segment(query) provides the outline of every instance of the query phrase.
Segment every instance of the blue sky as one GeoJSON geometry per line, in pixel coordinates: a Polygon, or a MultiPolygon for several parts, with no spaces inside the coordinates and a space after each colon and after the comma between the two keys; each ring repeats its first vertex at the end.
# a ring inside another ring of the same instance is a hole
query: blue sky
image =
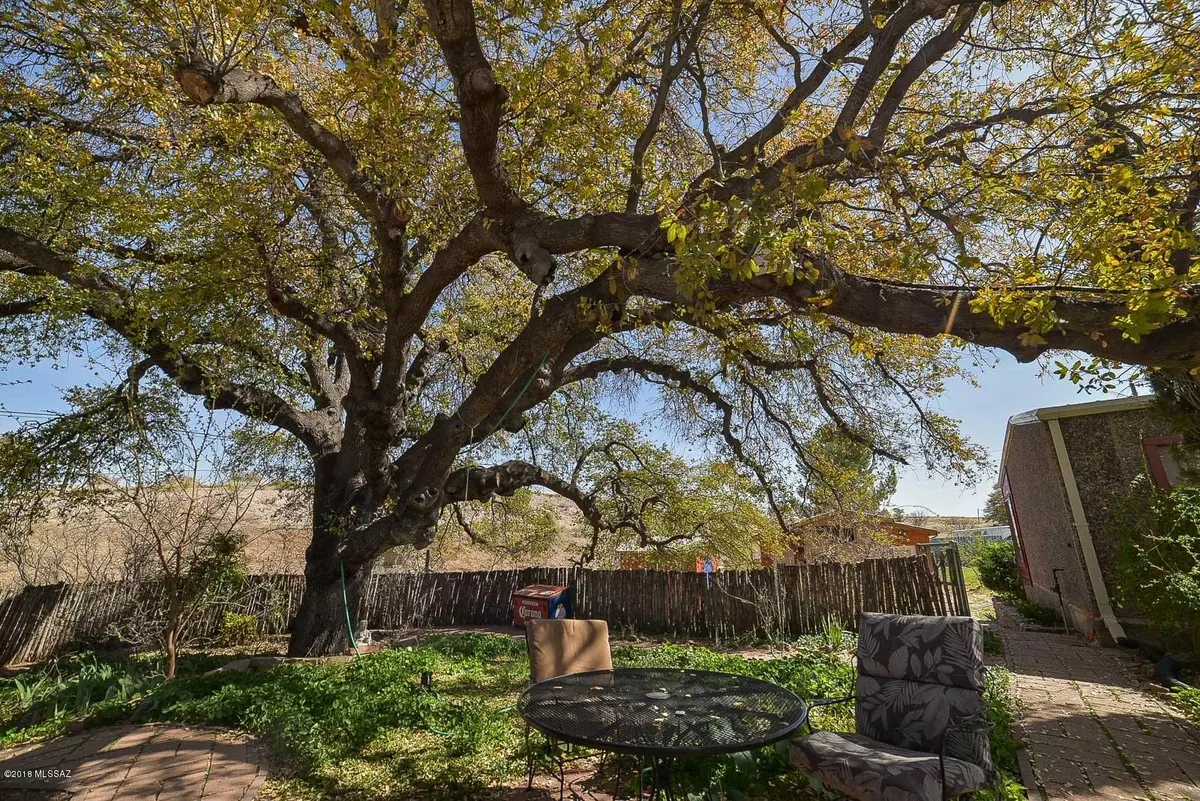
{"type": "Polygon", "coordinates": [[[1059,379],[1051,374],[1040,375],[1040,365],[1019,363],[1007,353],[993,352],[994,366],[977,369],[979,387],[974,387],[960,380],[950,382],[938,405],[943,413],[962,421],[962,430],[971,440],[987,449],[992,462],[992,475],[975,487],[959,487],[948,481],[926,475],[922,470],[901,468],[898,488],[891,505],[906,507],[925,507],[940,515],[975,515],[992,489],[1001,454],[1008,418],[1020,412],[1042,407],[1077,403],[1132,394],[1127,384],[1110,394],[1095,393],[1083,394],[1071,382],[1059,379]]]}
{"type": "MultiPolygon", "coordinates": [[[[1007,419],[1014,414],[1034,408],[1094,400],[1104,396],[1079,394],[1076,387],[1051,375],[1040,376],[1038,364],[1021,364],[1005,353],[993,354],[994,365],[978,367],[978,387],[959,380],[951,381],[937,405],[943,413],[961,420],[963,433],[988,450],[995,468],[999,462],[1007,419]]],[[[82,383],[108,381],[108,376],[99,377],[92,372],[85,357],[68,356],[59,368],[48,363],[0,369],[0,410],[28,412],[63,408],[58,390],[82,383]]],[[[995,478],[990,475],[976,487],[960,487],[917,468],[902,468],[897,492],[890,505],[925,512],[925,508],[939,515],[974,515],[983,504],[995,478]]],[[[19,422],[0,411],[0,432],[13,428],[19,422]]],[[[1128,387],[1122,387],[1118,394],[1130,394],[1128,387]]]]}

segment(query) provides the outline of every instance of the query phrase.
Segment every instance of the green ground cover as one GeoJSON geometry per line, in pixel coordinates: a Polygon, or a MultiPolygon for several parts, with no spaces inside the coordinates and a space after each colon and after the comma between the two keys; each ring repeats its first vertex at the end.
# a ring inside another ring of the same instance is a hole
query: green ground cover
{"type": "MultiPolygon", "coordinates": [[[[161,659],[149,655],[108,663],[89,653],[55,660],[0,681],[0,746],[60,735],[68,720],[81,717],[91,726],[137,721],[157,721],[230,727],[264,738],[286,777],[269,782],[267,790],[286,798],[471,798],[522,785],[526,753],[523,723],[512,707],[529,678],[524,642],[508,636],[469,634],[428,636],[418,648],[383,651],[345,664],[290,663],[265,671],[206,673],[229,656],[186,655],[176,682],[163,683],[161,659]],[[421,688],[418,679],[423,671],[433,672],[435,693],[421,688]]],[[[851,659],[825,636],[800,639],[775,658],[764,659],[681,645],[632,645],[615,648],[614,660],[618,666],[656,666],[723,671],[751,675],[786,686],[806,698],[843,696],[853,688],[851,659]]],[[[788,764],[786,746],[728,757],[685,761],[675,776],[698,800],[710,777],[726,798],[805,798],[821,793],[788,764]]],[[[990,669],[988,695],[994,724],[993,747],[998,763],[1012,774],[1016,768],[1007,673],[990,669]]],[[[817,720],[825,728],[850,729],[854,725],[847,710],[817,720]]],[[[1018,797],[1010,779],[1007,797],[1018,797]]]]}

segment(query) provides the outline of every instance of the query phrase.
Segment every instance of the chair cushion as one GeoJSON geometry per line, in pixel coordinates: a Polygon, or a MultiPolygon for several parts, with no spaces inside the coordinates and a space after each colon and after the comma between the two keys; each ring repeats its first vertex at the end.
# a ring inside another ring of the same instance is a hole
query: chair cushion
{"type": "MultiPolygon", "coordinates": [[[[942,797],[938,755],[892,746],[860,735],[820,731],[791,742],[791,760],[800,768],[821,780],[828,788],[861,801],[940,801],[942,797]]],[[[982,789],[988,785],[988,776],[981,767],[948,756],[945,760],[947,795],[954,796],[982,789]]]]}
{"type": "Polygon", "coordinates": [[[986,771],[992,767],[989,744],[989,733],[986,727],[987,708],[980,691],[971,689],[859,675],[856,686],[856,734],[901,748],[937,754],[945,741],[945,754],[979,766],[986,771]]]}
{"type": "Polygon", "coordinates": [[[979,690],[984,688],[982,631],[977,620],[967,617],[942,617],[895,615],[876,613],[865,613],[860,617],[857,654],[859,673],[883,679],[895,679],[979,690]]]}
{"type": "Polygon", "coordinates": [[[531,668],[531,682],[536,683],[563,675],[599,670],[612,670],[612,664],[607,622],[603,620],[533,619],[526,623],[526,636],[531,668]]]}

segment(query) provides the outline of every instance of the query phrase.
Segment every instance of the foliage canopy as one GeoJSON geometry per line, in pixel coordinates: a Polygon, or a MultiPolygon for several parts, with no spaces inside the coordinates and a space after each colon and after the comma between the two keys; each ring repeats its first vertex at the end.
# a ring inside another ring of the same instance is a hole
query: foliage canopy
{"type": "Polygon", "coordinates": [[[1062,359],[1061,372],[1083,382],[1116,362],[1197,371],[1196,211],[1200,193],[1196,126],[1200,43],[1193,4],[958,0],[721,4],[706,0],[474,4],[469,0],[279,3],[4,0],[0,12],[0,321],[5,358],[55,357],[75,342],[102,340],[139,375],[152,370],[211,404],[290,433],[309,459],[314,489],[314,537],[294,651],[336,649],[342,567],[357,599],[379,553],[396,545],[426,546],[449,508],[538,484],[573,500],[593,529],[652,543],[644,514],[656,506],[623,479],[648,446],[608,413],[649,384],[662,419],[761,486],[766,510],[782,525],[820,472],[804,443],[823,421],[882,458],[969,470],[979,455],[928,402],[955,373],[962,344],[1003,348],[1027,361],[1056,348],[1081,351],[1103,362],[1062,359]]]}

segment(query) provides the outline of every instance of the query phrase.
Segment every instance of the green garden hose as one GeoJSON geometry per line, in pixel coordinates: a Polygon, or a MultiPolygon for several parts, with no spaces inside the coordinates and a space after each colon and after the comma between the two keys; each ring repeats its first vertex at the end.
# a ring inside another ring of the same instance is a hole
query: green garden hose
{"type": "Polygon", "coordinates": [[[348,603],[348,597],[344,571],[344,563],[339,559],[339,566],[343,595],[344,607],[348,632],[351,644],[354,650],[356,656],[361,656],[357,644],[354,632],[352,626],[348,603]]]}

